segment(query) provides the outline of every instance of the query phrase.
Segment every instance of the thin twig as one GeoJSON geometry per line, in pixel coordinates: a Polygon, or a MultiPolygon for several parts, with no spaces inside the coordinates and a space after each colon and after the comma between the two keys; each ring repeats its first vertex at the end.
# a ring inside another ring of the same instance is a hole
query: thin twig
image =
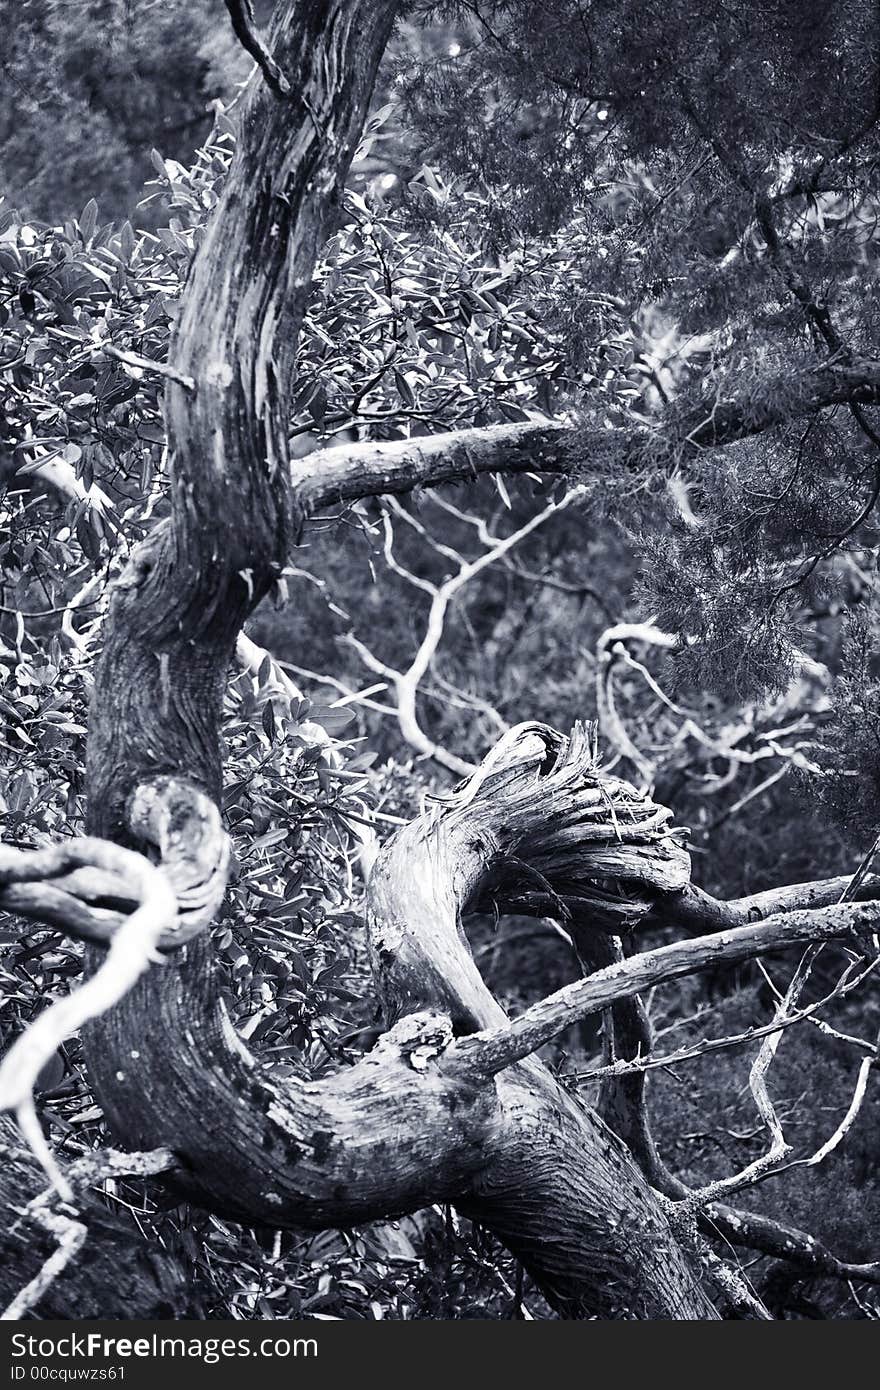
{"type": "Polygon", "coordinates": [[[243,47],[252,57],[263,73],[268,84],[275,94],[280,97],[290,96],[291,90],[290,84],[269,52],[256,25],[255,17],[251,0],[225,0],[235,33],[243,47]]]}

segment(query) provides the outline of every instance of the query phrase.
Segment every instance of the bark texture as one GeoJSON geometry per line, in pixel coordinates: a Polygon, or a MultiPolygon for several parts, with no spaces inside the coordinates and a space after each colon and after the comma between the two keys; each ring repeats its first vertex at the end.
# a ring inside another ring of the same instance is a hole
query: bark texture
{"type": "Polygon", "coordinates": [[[172,516],[139,547],[113,593],[91,719],[87,769],[92,830],[113,838],[127,837],[127,801],[138,784],[154,774],[182,773],[216,798],[220,787],[218,725],[225,678],[239,628],[284,566],[299,522],[290,487],[287,435],[296,343],[318,251],[326,238],[367,110],[377,67],[398,7],[392,0],[302,0],[279,5],[271,39],[272,55],[292,88],[289,97],[279,97],[258,75],[243,110],[240,134],[224,193],[192,265],[169,358],[178,380],[168,382],[164,402],[172,458],[172,516]]]}
{"type": "Polygon", "coordinates": [[[681,457],[696,457],[701,451],[733,443],[840,404],[876,404],[880,398],[880,362],[865,358],[854,361],[815,364],[780,381],[767,381],[741,399],[707,398],[663,422],[666,431],[636,427],[608,429],[603,421],[545,421],[457,430],[408,440],[341,445],[311,455],[295,464],[293,479],[297,501],[307,513],[338,502],[452,482],[470,481],[484,473],[543,473],[597,477],[608,467],[619,477],[629,466],[639,470],[658,450],[658,437],[672,440],[681,457]]]}
{"type": "MultiPolygon", "coordinates": [[[[360,1064],[318,1084],[281,1082],[237,1039],[222,1005],[209,940],[197,935],[146,976],[110,1014],[90,1027],[86,1041],[90,1073],[112,1128],[129,1146],[172,1148],[182,1167],[178,1189],[213,1210],[254,1224],[340,1226],[452,1199],[499,1232],[567,1316],[715,1317],[659,1200],[611,1130],[568,1097],[537,1060],[525,1060],[497,1080],[458,1060],[452,1035],[506,1020],[481,981],[459,929],[459,911],[492,871],[495,896],[513,892],[529,841],[532,869],[555,893],[577,893],[598,912],[633,888],[659,891],[681,890],[687,880],[687,857],[669,834],[663,809],[630,804],[622,836],[602,824],[603,798],[582,758],[566,758],[563,740],[527,733],[512,778],[504,758],[489,763],[464,799],[397,841],[376,875],[371,911],[378,978],[395,1024],[360,1064]]],[[[286,439],[295,346],[316,255],[328,230],[397,7],[391,0],[300,0],[282,5],[269,41],[273,62],[291,88],[289,98],[258,78],[249,96],[229,181],[193,265],[173,345],[165,414],[173,460],[172,515],[136,552],[113,595],[95,687],[88,752],[89,831],[125,843],[159,842],[181,885],[217,884],[220,844],[199,800],[220,796],[218,732],[224,681],[238,629],[284,565],[303,501],[292,493],[286,439]]]]}
{"type": "MultiPolygon", "coordinates": [[[[96,1198],[85,1202],[78,1214],[89,1229],[90,1243],[85,1256],[73,1259],[49,1287],[35,1310],[43,1318],[128,1318],[161,1319],[203,1315],[185,1273],[163,1249],[140,1234],[130,1220],[116,1216],[96,1198]]],[[[0,1307],[5,1308],[55,1251],[57,1241],[27,1216],[27,1205],[47,1188],[46,1174],[24,1147],[12,1118],[0,1114],[0,1209],[10,1217],[0,1227],[0,1307]]]]}
{"type": "MultiPolygon", "coordinates": [[[[642,820],[619,804],[621,838],[609,841],[603,834],[616,780],[603,778],[604,814],[596,825],[598,779],[587,736],[578,730],[567,745],[549,730],[526,726],[498,759],[489,763],[440,810],[398,833],[379,857],[369,887],[369,924],[378,977],[389,1016],[412,1006],[415,990],[430,988],[464,1033],[504,1027],[507,1017],[478,974],[461,927],[461,912],[479,896],[486,879],[502,894],[507,864],[513,892],[522,875],[538,875],[563,905],[566,892],[576,888],[581,902],[591,890],[611,896],[613,880],[639,882],[629,834],[641,837],[642,871],[646,879],[657,864],[670,887],[687,868],[658,808],[645,807],[642,820]]],[[[670,1221],[669,1210],[648,1185],[626,1147],[596,1114],[568,1094],[540,1061],[529,1056],[495,1077],[501,1113],[491,1148],[475,1182],[457,1196],[458,1207],[494,1231],[518,1255],[555,1307],[565,1315],[659,1319],[710,1319],[717,1316],[670,1221]]],[[[454,1073],[468,1052],[459,1045],[446,1056],[454,1073]]]]}

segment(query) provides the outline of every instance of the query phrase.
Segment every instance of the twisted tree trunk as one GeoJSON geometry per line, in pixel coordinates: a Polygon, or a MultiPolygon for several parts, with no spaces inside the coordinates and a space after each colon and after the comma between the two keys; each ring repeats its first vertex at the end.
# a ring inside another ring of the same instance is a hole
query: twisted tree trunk
{"type": "MultiPolygon", "coordinates": [[[[316,256],[327,234],[398,6],[393,0],[287,0],[279,6],[268,57],[258,41],[250,45],[271,79],[252,86],[228,183],[192,267],[173,347],[165,410],[173,467],[171,515],[136,552],[114,591],[95,683],[88,752],[89,830],[158,857],[178,896],[178,923],[161,943],[168,953],[85,1037],[90,1074],[112,1129],[129,1147],[171,1150],[177,1166],[167,1179],[181,1193],[224,1216],[275,1226],[345,1226],[447,1200],[494,1231],[517,1254],[564,1317],[716,1318],[690,1238],[640,1124],[641,1082],[605,1094],[606,1113],[621,1135],[565,1091],[534,1054],[570,1022],[613,1006],[622,1046],[639,1042],[639,991],[710,964],[878,925],[877,904],[840,903],[840,884],[789,891],[781,918],[764,898],[720,907],[689,888],[689,861],[663,809],[598,769],[589,736],[579,728],[567,739],[534,724],[512,730],[463,787],[389,842],[376,864],[368,890],[368,921],[376,982],[389,1029],[361,1062],[317,1083],[282,1079],[244,1045],[229,1022],[206,929],[224,887],[228,849],[217,806],[221,783],[219,727],[226,670],[242,623],[281,570],[302,509],[321,496],[354,496],[350,463],[335,457],[322,484],[320,456],[293,492],[286,444],[295,348],[316,256]],[[575,925],[581,956],[606,967],[508,1020],[476,969],[460,923],[464,910],[486,900],[505,910],[558,911],[575,925]],[[620,932],[679,913],[717,933],[616,961],[608,942],[620,932]]],[[[461,477],[470,460],[460,441],[401,450],[367,457],[364,490],[461,477]]],[[[73,875],[64,884],[10,885],[17,911],[69,911],[73,875]]],[[[111,917],[80,901],[76,919],[89,939],[104,939],[111,917]]],[[[816,1265],[834,1258],[780,1227],[769,1234],[816,1265]]],[[[149,1282],[127,1311],[153,1311],[161,1294],[149,1282]]],[[[93,1288],[76,1283],[72,1315],[90,1312],[93,1288]]],[[[504,437],[522,463],[528,446],[518,434],[504,437]]],[[[101,1235],[119,1241],[113,1222],[100,1219],[101,1235]]],[[[129,899],[124,888],[109,895],[117,907],[129,899]]],[[[739,1214],[713,1208],[731,1227],[739,1214]]]]}
{"type": "MultiPolygon", "coordinates": [[[[164,968],[150,971],[85,1036],[90,1073],[112,1129],[130,1147],[171,1150],[177,1166],[168,1179],[182,1193],[221,1215],[274,1226],[345,1226],[447,1200],[495,1231],[520,1258],[562,1315],[683,1319],[719,1316],[702,1282],[688,1226],[650,1184],[665,1185],[637,1123],[640,1085],[620,1087],[606,1110],[622,1137],[565,1091],[534,1054],[570,1022],[610,1006],[636,1036],[639,990],[714,962],[877,925],[877,905],[840,904],[834,888],[785,917],[754,922],[754,903],[717,911],[689,888],[689,859],[669,825],[670,813],[597,769],[595,750],[580,728],[567,739],[534,724],[513,729],[458,792],[393,838],[376,863],[367,897],[375,977],[389,1029],[361,1062],[317,1083],[282,1080],[238,1039],[224,1006],[206,927],[224,888],[228,847],[219,820],[221,707],[227,669],[242,623],[282,570],[301,515],[318,496],[353,496],[354,474],[337,456],[322,484],[320,455],[293,491],[286,445],[294,355],[317,252],[328,232],[398,7],[394,0],[288,0],[279,6],[268,55],[258,41],[251,46],[269,77],[252,85],[227,186],[194,260],[173,344],[166,400],[168,439],[173,462],[171,516],[135,552],[113,593],[95,685],[88,749],[89,831],[159,858],[177,894],[179,913],[164,968]],[[509,1021],[478,973],[460,925],[463,911],[487,899],[503,910],[560,911],[576,924],[581,955],[603,962],[611,936],[675,911],[721,932],[614,963],[509,1021]]],[[[367,458],[364,490],[459,477],[472,460],[459,439],[367,458]]],[[[12,885],[19,911],[71,900],[67,885],[12,885]]],[[[104,938],[109,918],[78,902],[76,917],[91,940],[104,938]]],[[[529,443],[508,438],[521,463],[529,443]]]]}
{"type": "MultiPolygon", "coordinates": [[[[148,973],[122,1003],[87,1031],[89,1071],[112,1128],[129,1146],[173,1148],[185,1171],[177,1186],[210,1209],[251,1222],[319,1226],[349,1224],[449,1199],[484,1222],[521,1255],[557,1307],[570,1316],[715,1317],[658,1199],[622,1145],[598,1118],[574,1103],[536,1060],[526,1060],[494,1080],[451,1061],[453,1034],[506,1019],[478,975],[459,929],[459,910],[498,865],[497,837],[521,844],[534,831],[539,846],[534,855],[562,887],[580,841],[572,826],[557,845],[552,820],[563,809],[549,792],[542,803],[540,764],[560,751],[533,739],[532,758],[519,761],[517,796],[504,802],[505,780],[476,788],[473,808],[404,833],[381,860],[370,898],[379,987],[398,1020],[363,1062],[319,1084],[279,1083],[236,1037],[224,1010],[209,942],[199,936],[172,954],[166,968],[148,973]],[[399,927],[408,945],[394,949],[399,927]]],[[[280,6],[271,42],[274,60],[292,94],[258,80],[248,99],[228,184],[192,267],[173,347],[165,414],[173,463],[172,516],[135,553],[112,598],[91,713],[88,762],[90,832],[141,846],[147,822],[132,815],[144,798],[165,808],[164,849],[180,895],[220,872],[224,842],[210,811],[221,790],[218,732],[224,681],[236,634],[281,569],[297,525],[286,446],[294,351],[312,272],[363,123],[376,69],[398,7],[392,0],[300,0],[280,6]]],[[[629,858],[633,879],[640,861],[675,868],[674,887],[682,887],[680,856],[662,834],[648,834],[629,858]]],[[[562,802],[576,800],[578,777],[573,764],[562,802]]]]}
{"type": "MultiPolygon", "coordinates": [[[[606,904],[596,884],[622,874],[631,885],[678,886],[687,870],[687,856],[667,835],[656,808],[630,803],[631,824],[622,823],[621,838],[606,838],[606,804],[624,785],[596,775],[588,742],[579,731],[561,748],[549,730],[525,726],[508,738],[506,755],[488,763],[443,809],[398,833],[379,857],[368,888],[369,922],[377,980],[390,1018],[417,1002],[440,1004],[463,1034],[505,1026],[506,1016],[479,976],[461,928],[461,911],[488,892],[500,904],[521,894],[523,879],[539,878],[558,895],[558,903],[591,904],[600,937],[606,904]]],[[[668,1209],[648,1185],[624,1144],[597,1115],[568,1094],[539,1060],[529,1057],[495,1076],[500,1118],[482,1168],[456,1198],[460,1210],[493,1230],[522,1261],[551,1302],[563,1315],[676,1319],[717,1316],[670,1224],[668,1209]]]]}

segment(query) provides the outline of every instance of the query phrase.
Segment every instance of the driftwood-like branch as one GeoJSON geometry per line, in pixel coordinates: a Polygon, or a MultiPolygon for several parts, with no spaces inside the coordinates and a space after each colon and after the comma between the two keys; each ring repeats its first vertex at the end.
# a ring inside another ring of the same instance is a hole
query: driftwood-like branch
{"type": "MultiPolygon", "coordinates": [[[[471,778],[418,821],[398,832],[380,853],[368,887],[368,921],[377,979],[387,1016],[393,1018],[426,997],[450,1013],[459,1031],[508,1026],[508,1021],[476,969],[460,924],[461,913],[489,890],[505,908],[507,892],[516,899],[522,879],[537,878],[558,907],[575,884],[596,916],[606,921],[617,873],[658,891],[687,877],[690,861],[669,830],[669,814],[598,768],[590,731],[577,728],[569,741],[538,724],[510,730],[471,778]]],[[[667,1211],[645,1184],[629,1152],[591,1112],[578,1104],[533,1057],[494,1077],[503,1121],[487,1150],[485,1167],[473,1187],[458,1194],[456,1207],[493,1229],[523,1261],[556,1306],[572,1317],[592,1309],[605,1316],[620,1316],[616,1287],[629,1286],[629,1316],[717,1317],[668,1223],[667,1211]]],[[[449,1047],[440,1067],[473,1077],[465,1038],[449,1047]]]]}
{"type": "MultiPolygon", "coordinates": [[[[137,551],[114,591],[96,676],[87,761],[90,829],[126,842],[143,835],[138,790],[170,775],[186,786],[194,808],[202,794],[217,802],[220,792],[219,728],[226,672],[243,620],[282,572],[298,522],[299,505],[291,495],[287,442],[293,357],[318,251],[328,234],[398,5],[389,0],[290,0],[276,9],[273,56],[290,81],[293,97],[283,104],[261,82],[252,85],[243,104],[239,139],[224,191],[193,262],[168,362],[178,376],[195,380],[193,393],[168,380],[165,411],[173,462],[171,515],[137,551]]],[[[165,969],[143,977],[116,1009],[85,1031],[86,1052],[96,1091],[115,1132],[135,1148],[167,1145],[182,1157],[186,1172],[177,1185],[202,1203],[236,1218],[275,1225],[343,1225],[453,1197],[482,1165],[497,1106],[492,1088],[476,1091],[440,1075],[437,1061],[452,1039],[447,1020],[423,1013],[389,1032],[365,1062],[313,1086],[288,1083],[261,1066],[236,1036],[222,1002],[209,941],[203,933],[174,954],[165,969]]]]}
{"type": "MultiPolygon", "coordinates": [[[[643,927],[671,926],[696,934],[726,930],[763,920],[776,915],[831,906],[841,902],[852,881],[852,875],[843,875],[827,879],[777,887],[735,899],[725,900],[717,899],[693,884],[687,884],[680,892],[658,898],[642,922],[643,927]]],[[[880,898],[880,876],[867,875],[853,896],[854,901],[866,901],[880,898]]]]}
{"type": "MultiPolygon", "coordinates": [[[[159,947],[179,947],[212,921],[226,886],[228,843],[213,802],[169,777],[139,787],[131,808],[132,826],[142,841],[154,843],[163,860],[160,870],[138,853],[101,840],[84,838],[37,851],[21,851],[0,845],[0,903],[33,915],[45,904],[47,891],[53,919],[77,935],[87,921],[89,937],[111,929],[110,914],[81,902],[88,892],[115,899],[131,896],[134,903],[127,919],[114,913],[108,953],[95,973],[82,985],[47,1008],[12,1045],[0,1063],[0,1110],[14,1110],[22,1131],[59,1193],[69,1200],[72,1189],[47,1146],[35,1112],[33,1092],[39,1072],[69,1035],[103,1014],[127,994],[135,982],[158,958],[159,947]],[[29,897],[26,891],[35,882],[39,892],[29,897]],[[64,912],[74,907],[67,921],[64,912]]],[[[46,1270],[55,1269],[60,1255],[47,1262],[46,1270]]],[[[33,1289],[44,1290],[39,1276],[33,1289]]]]}
{"type": "MultiPolygon", "coordinates": [[[[512,891],[523,874],[535,873],[560,898],[571,882],[588,895],[596,873],[610,896],[615,873],[675,892],[687,872],[687,857],[670,834],[667,814],[598,769],[587,730],[565,741],[539,725],[511,732],[476,775],[383,850],[369,887],[370,921],[378,982],[390,1017],[415,1007],[423,1011],[401,1019],[360,1064],[321,1083],[276,1082],[234,1035],[222,1005],[205,940],[195,936],[160,973],[145,977],[99,1026],[109,1059],[123,1074],[111,1096],[110,1120],[138,1148],[164,1143],[184,1165],[171,1179],[183,1191],[223,1214],[280,1225],[345,1224],[439,1200],[452,1200],[498,1232],[525,1262],[557,1306],[575,1315],[622,1310],[617,1290],[641,1316],[712,1316],[663,1213],[623,1148],[530,1057],[491,1080],[487,1076],[484,1033],[457,1042],[441,1008],[463,1028],[488,1028],[490,1045],[513,1030],[476,971],[459,927],[459,914],[491,878],[495,894],[503,893],[507,863],[512,891]],[[187,964],[170,991],[164,981],[184,954],[187,964]]],[[[217,829],[199,794],[172,778],[135,795],[131,813],[142,837],[148,828],[185,881],[198,881],[217,829]],[[181,866],[190,852],[196,864],[187,875],[181,866]]],[[[663,977],[667,958],[656,952],[611,969],[630,971],[643,959],[650,980],[663,977]]],[[[699,967],[705,943],[689,941],[672,974],[699,967]]],[[[600,1008],[635,987],[627,975],[592,1003],[600,1008]]],[[[766,943],[767,922],[744,930],[758,934],[756,950],[766,943]]]]}
{"type": "Polygon", "coordinates": [[[138,895],[139,904],[115,934],[99,969],[81,986],[46,1009],[11,1046],[0,1062],[0,1110],[14,1110],[23,1134],[58,1192],[69,1201],[73,1192],[46,1143],[35,1110],[33,1092],[40,1071],[65,1039],[87,1022],[103,1014],[127,994],[136,981],[155,960],[159,943],[175,922],[178,904],[168,876],[141,856],[116,846],[88,840],[29,854],[4,848],[0,852],[6,876],[45,873],[49,868],[72,861],[82,863],[86,853],[121,868],[138,895]]]}
{"type": "MultiPolygon", "coordinates": [[[[140,854],[95,837],[77,837],[40,850],[24,851],[0,845],[0,908],[43,924],[57,926],[75,938],[104,944],[111,942],[126,919],[144,899],[145,884],[155,881],[150,866],[140,854]]],[[[212,920],[225,892],[229,847],[215,803],[166,777],[139,787],[132,809],[132,826],[141,841],[154,845],[162,858],[166,875],[177,893],[176,912],[166,921],[156,944],[160,950],[183,945],[212,920]]]]}
{"type": "MultiPolygon", "coordinates": [[[[671,827],[671,813],[628,784],[600,771],[592,726],[576,726],[568,740],[542,724],[522,724],[505,734],[474,775],[451,795],[438,799],[432,816],[400,831],[393,841],[393,853],[400,856],[406,843],[416,857],[434,827],[438,841],[457,849],[448,867],[461,908],[495,900],[508,909],[528,904],[533,890],[565,920],[575,905],[578,915],[598,929],[615,930],[621,923],[636,924],[658,895],[678,893],[689,880],[690,858],[671,827]]],[[[406,925],[383,902],[374,876],[371,930],[375,955],[383,959],[393,949],[395,990],[408,970],[413,974],[414,988],[444,1007],[460,1007],[462,1000],[473,999],[461,1020],[473,1027],[483,1026],[480,1007],[486,992],[469,956],[454,963],[465,973],[452,977],[448,958],[434,963],[424,949],[430,926],[416,910],[406,925]]]]}
{"type": "Polygon", "coordinates": [[[395,0],[287,0],[275,10],[273,57],[290,82],[291,100],[280,102],[265,83],[252,84],[242,105],[241,130],[224,190],[193,261],[167,361],[175,376],[166,381],[165,415],[172,458],[171,514],[134,552],[110,599],[86,754],[91,829],[116,840],[128,836],[127,803],[136,787],[158,775],[181,773],[217,801],[220,790],[219,727],[226,674],[244,620],[285,569],[302,510],[291,492],[287,432],[297,340],[318,254],[329,232],[349,165],[362,130],[377,67],[396,14],[395,0]],[[181,378],[195,382],[194,392],[180,385],[181,378]]]}
{"type": "MultiPolygon", "coordinates": [[[[670,813],[621,780],[602,776],[588,732],[578,728],[568,741],[539,725],[511,731],[458,791],[394,838],[377,859],[367,894],[377,989],[391,1025],[371,1053],[349,1069],[309,1082],[281,1077],[252,1054],[231,1027],[205,926],[83,1032],[90,1075],[111,1129],[128,1147],[171,1149],[181,1165],[168,1182],[204,1207],[250,1224],[307,1227],[346,1226],[448,1200],[487,1225],[515,1251],[562,1314],[688,1319],[718,1316],[667,1212],[622,1143],[535,1059],[515,1052],[528,1037],[534,1046],[584,999],[555,999],[511,1024],[476,971],[460,926],[461,911],[484,895],[501,905],[534,891],[587,906],[599,930],[639,922],[662,895],[684,892],[690,859],[672,830],[670,813]]],[[[294,352],[319,248],[327,236],[398,6],[390,0],[284,0],[272,28],[273,58],[291,83],[291,101],[282,103],[264,82],[250,84],[228,181],[194,258],[169,356],[165,409],[173,465],[170,515],[136,551],[114,590],[94,686],[87,765],[90,834],[158,848],[179,895],[204,925],[223,883],[222,839],[206,805],[221,796],[219,728],[226,673],[242,623],[281,572],[302,516],[321,499],[397,490],[474,471],[473,441],[412,444],[368,467],[323,456],[321,483],[292,482],[287,440],[294,352]]],[[[689,448],[702,448],[759,426],[714,401],[711,421],[694,423],[689,448]]],[[[543,456],[527,426],[504,438],[527,472],[552,468],[550,437],[543,456]]],[[[479,467],[499,471],[498,433],[487,431],[479,467]]],[[[678,970],[699,968],[703,942],[688,942],[678,970]]],[[[576,427],[561,446],[580,459],[589,431],[576,427]]],[[[597,996],[602,1007],[639,978],[636,970],[597,996]]],[[[844,386],[825,375],[813,384],[825,403],[844,386]]],[[[777,931],[751,926],[756,951],[777,931]]],[[[646,439],[639,433],[628,446],[641,457],[646,439]]],[[[104,958],[90,947],[92,970],[104,958]]]]}
{"type": "Polygon", "coordinates": [[[494,1229],[521,1257],[558,1307],[572,1315],[710,1317],[714,1314],[663,1211],[625,1150],[534,1061],[474,1084],[458,1055],[450,1020],[504,1024],[505,1017],[477,973],[457,924],[481,874],[510,858],[515,878],[524,871],[518,857],[532,852],[563,888],[568,872],[589,892],[591,879],[579,862],[591,859],[606,885],[616,869],[675,885],[687,875],[687,857],[669,834],[667,814],[613,779],[602,779],[586,732],[567,742],[538,726],[509,737],[472,780],[384,849],[368,889],[377,981],[391,1018],[409,1009],[360,1063],[316,1084],[276,1079],[235,1036],[223,1006],[207,940],[198,936],[172,957],[166,970],[150,974],[98,1025],[101,1047],[91,1046],[92,1065],[112,1072],[114,1084],[101,1086],[109,1121],[137,1148],[164,1144],[180,1158],[181,1170],[170,1179],[177,1189],[226,1216],[278,1225],[344,1225],[449,1199],[494,1229]]]}

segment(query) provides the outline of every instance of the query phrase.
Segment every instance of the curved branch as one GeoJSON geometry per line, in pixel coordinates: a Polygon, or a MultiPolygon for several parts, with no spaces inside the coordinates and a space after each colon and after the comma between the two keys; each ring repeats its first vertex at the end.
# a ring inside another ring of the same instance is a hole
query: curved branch
{"type": "MultiPolygon", "coordinates": [[[[735,899],[725,900],[716,898],[691,883],[679,892],[659,897],[641,923],[642,927],[672,926],[695,933],[727,930],[789,912],[827,907],[840,903],[853,879],[853,875],[844,875],[827,879],[780,886],[735,899]]],[[[855,901],[870,901],[880,897],[880,877],[868,874],[852,896],[855,901]]]]}
{"type": "Polygon", "coordinates": [[[0,1110],[15,1110],[21,1130],[58,1192],[69,1201],[73,1193],[46,1143],[36,1115],[33,1092],[40,1071],[65,1039],[87,1022],[101,1015],[126,995],[156,957],[159,942],[177,918],[177,900],[167,875],[133,852],[87,840],[72,847],[28,853],[3,850],[6,874],[45,871],[46,865],[87,852],[103,855],[109,861],[122,863],[140,898],[140,904],[115,934],[100,968],[72,994],[58,999],[36,1019],[12,1045],[0,1062],[0,1110]],[[9,864],[9,855],[18,855],[18,863],[9,864]]]}
{"type": "MultiPolygon", "coordinates": [[[[646,1094],[647,1070],[640,1059],[650,1059],[653,1048],[653,1030],[648,1013],[639,995],[620,1000],[612,1007],[614,1048],[618,1061],[603,1071],[599,1105],[601,1114],[629,1148],[652,1187],[677,1203],[689,1203],[692,1190],[662,1162],[651,1132],[646,1094]]],[[[712,1201],[694,1211],[698,1226],[706,1237],[723,1239],[732,1245],[748,1247],[814,1274],[880,1285],[880,1264],[858,1264],[841,1259],[810,1234],[754,1212],[712,1201]]],[[[605,939],[591,934],[586,944],[593,962],[605,964],[621,957],[605,939]]]]}
{"type": "Polygon", "coordinates": [[[573,880],[589,892],[590,874],[679,883],[687,872],[687,857],[668,832],[669,814],[597,770],[591,738],[582,730],[568,742],[538,725],[511,732],[468,784],[398,836],[381,854],[369,886],[371,935],[379,987],[391,1017],[413,1006],[421,1011],[401,1018],[360,1063],[320,1082],[281,1081],[236,1037],[223,1006],[209,943],[198,936],[173,957],[183,971],[149,975],[91,1032],[90,1053],[110,1123],[131,1145],[169,1147],[182,1163],[175,1187],[213,1210],[248,1222],[317,1227],[344,1225],[448,1199],[489,1226],[524,1260],[558,1308],[573,1316],[710,1317],[715,1315],[659,1204],[622,1146],[533,1059],[494,1082],[461,1066],[450,1020],[430,1010],[449,1009],[460,1027],[507,1021],[477,972],[459,927],[459,913],[489,868],[510,859],[515,882],[526,856],[551,887],[573,880]]]}
{"type": "Polygon", "coordinates": [[[242,622],[281,574],[296,533],[301,509],[291,491],[287,433],[297,342],[318,252],[326,239],[366,114],[377,67],[399,8],[395,0],[290,0],[277,7],[272,56],[291,84],[290,99],[281,100],[263,83],[252,84],[241,107],[241,131],[226,184],[192,263],[169,353],[165,414],[172,466],[171,513],[135,551],[111,598],[89,732],[87,768],[91,826],[114,840],[128,836],[126,802],[135,786],[155,775],[182,772],[217,800],[220,792],[219,726],[226,673],[242,622]]]}
{"type": "Polygon", "coordinates": [[[252,0],[224,0],[235,32],[242,45],[261,69],[268,83],[277,96],[282,97],[289,96],[291,89],[290,84],[269,52],[264,41],[257,28],[253,9],[252,0]]]}
{"type": "MultiPolygon", "coordinates": [[[[505,905],[525,874],[537,876],[558,905],[573,883],[582,885],[587,913],[604,914],[606,903],[590,876],[596,873],[610,894],[615,873],[633,882],[688,873],[688,858],[670,835],[665,818],[631,788],[598,772],[590,732],[578,729],[568,741],[539,725],[511,729],[471,778],[419,821],[401,830],[381,851],[368,887],[368,922],[375,972],[388,1017],[393,1017],[427,998],[450,1012],[459,1032],[508,1026],[506,1016],[478,973],[460,925],[461,912],[479,896],[488,880],[505,905]]],[[[615,1289],[627,1286],[628,1316],[688,1318],[718,1316],[695,1281],[689,1258],[672,1233],[666,1211],[642,1180],[630,1155],[593,1112],[581,1107],[534,1057],[494,1077],[502,1118],[477,1180],[456,1198],[456,1207],[496,1232],[523,1262],[556,1307],[569,1316],[620,1316],[615,1289]]],[[[442,1072],[475,1079],[466,1038],[450,1046],[440,1064],[442,1072]]]]}
{"type": "MultiPolygon", "coordinates": [[[[560,1311],[570,1314],[705,1319],[716,1315],[661,1204],[620,1143],[531,1057],[494,1079],[477,1068],[452,1029],[513,1029],[478,975],[459,929],[459,912],[487,885],[500,897],[536,885],[561,900],[567,892],[588,903],[600,929],[626,912],[639,921],[659,893],[679,891],[689,879],[689,858],[670,829],[670,812],[598,769],[591,737],[579,728],[568,741],[537,725],[512,730],[471,779],[382,852],[370,886],[370,915],[379,991],[392,1017],[411,1008],[356,1066],[315,1082],[283,1080],[246,1048],[229,1023],[206,931],[194,937],[85,1031],[86,1053],[98,1098],[114,1131],[135,1148],[168,1147],[182,1163],[176,1188],[210,1208],[253,1225],[341,1226],[450,1199],[485,1222],[526,1262],[560,1311]]],[[[171,515],[136,552],[114,591],[95,687],[88,755],[89,829],[126,843],[157,839],[164,858],[183,869],[190,838],[202,846],[192,883],[195,909],[207,918],[218,873],[198,798],[218,801],[220,789],[219,723],[226,670],[243,620],[280,573],[301,516],[322,493],[291,482],[287,443],[293,356],[318,249],[327,234],[397,7],[389,0],[287,0],[273,26],[273,58],[291,82],[291,101],[282,102],[262,83],[251,84],[228,182],[194,259],[171,350],[165,404],[173,466],[171,515]]],[[[395,455],[391,490],[457,469],[462,477],[474,470],[473,434],[462,449],[425,444],[432,465],[395,455]]],[[[695,450],[769,425],[772,404],[759,420],[713,402],[710,421],[695,422],[686,446],[695,450]]],[[[531,433],[508,440],[525,472],[553,465],[531,433]]],[[[582,460],[585,443],[600,447],[598,432],[576,425],[553,447],[582,460]]],[[[635,464],[644,459],[647,434],[637,430],[611,442],[635,464]]],[[[320,486],[344,496],[348,464],[320,486]]],[[[372,489],[388,490],[385,460],[372,470],[372,489]]],[[[498,436],[492,431],[478,468],[487,468],[498,436]]]]}

